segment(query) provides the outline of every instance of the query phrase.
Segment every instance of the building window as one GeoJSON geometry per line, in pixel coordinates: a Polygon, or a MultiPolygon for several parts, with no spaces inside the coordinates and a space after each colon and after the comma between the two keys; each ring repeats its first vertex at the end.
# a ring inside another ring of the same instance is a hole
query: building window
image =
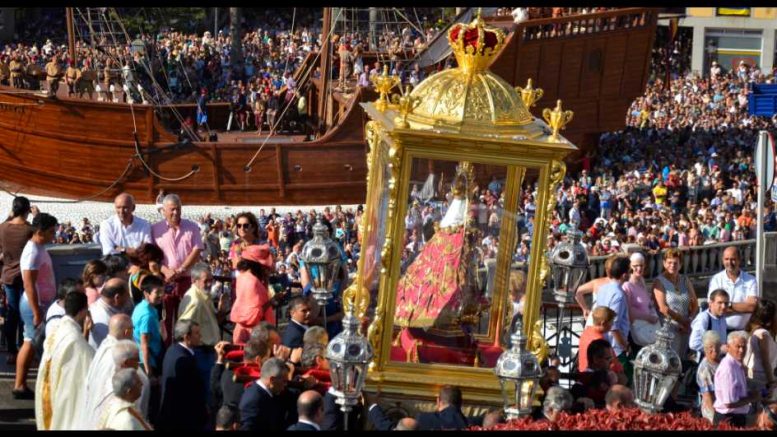
{"type": "Polygon", "coordinates": [[[751,14],[751,8],[716,8],[716,15],[719,16],[749,17],[751,14]]]}
{"type": "Polygon", "coordinates": [[[758,30],[728,29],[706,29],[705,34],[705,71],[710,68],[712,61],[716,61],[724,71],[728,71],[737,68],[741,61],[750,66],[760,66],[762,53],[762,31],[758,30]]]}

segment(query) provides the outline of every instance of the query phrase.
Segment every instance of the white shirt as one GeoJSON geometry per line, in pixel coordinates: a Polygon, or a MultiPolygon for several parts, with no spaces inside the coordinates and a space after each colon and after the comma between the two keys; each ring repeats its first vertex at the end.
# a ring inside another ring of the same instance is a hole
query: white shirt
{"type": "Polygon", "coordinates": [[[319,431],[321,430],[319,425],[313,422],[303,419],[299,418],[297,422],[307,424],[314,427],[317,431],[319,431]]]}
{"type": "Polygon", "coordinates": [[[124,226],[120,221],[118,215],[114,215],[103,221],[100,226],[99,239],[102,249],[103,255],[114,254],[119,252],[114,248],[118,247],[137,248],[144,243],[152,243],[151,234],[151,228],[149,222],[137,216],[133,216],[133,222],[128,226],[124,226]]]}
{"type": "MultiPolygon", "coordinates": [[[[708,296],[715,290],[719,289],[723,289],[727,291],[731,303],[741,303],[746,301],[747,297],[759,295],[755,278],[754,276],[742,270],[735,282],[732,282],[727,275],[725,269],[712,277],[709,283],[708,296]]],[[[743,330],[750,318],[750,314],[734,313],[726,316],[727,328],[733,330],[743,330]]]]}

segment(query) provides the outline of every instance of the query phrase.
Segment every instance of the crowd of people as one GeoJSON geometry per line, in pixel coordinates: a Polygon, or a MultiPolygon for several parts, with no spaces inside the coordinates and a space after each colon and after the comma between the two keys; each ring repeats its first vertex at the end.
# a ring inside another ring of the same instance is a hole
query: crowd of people
{"type": "MultiPolygon", "coordinates": [[[[263,430],[304,429],[343,430],[345,420],[332,391],[325,346],[337,332],[342,313],[339,297],[349,278],[345,267],[340,271],[335,293],[325,310],[310,297],[311,281],[298,250],[308,231],[292,236],[284,246],[274,235],[272,214],[239,213],[234,220],[235,235],[225,236],[219,220],[184,220],[179,196],[168,194],[160,202],[163,219],[153,224],[134,215],[134,199],[122,193],[114,201],[115,214],[102,222],[97,236],[105,256],[88,261],[81,278],[55,279],[53,264],[45,245],[56,238],[58,219],[44,212],[33,211],[26,197],[14,198],[11,217],[0,226],[0,247],[4,261],[2,275],[7,306],[4,334],[9,348],[18,346],[14,397],[35,399],[37,429],[118,429],[263,430]],[[274,287],[280,269],[288,262],[300,276],[298,286],[274,287]],[[27,374],[36,359],[39,369],[34,390],[28,387],[27,374]],[[214,252],[227,258],[222,265],[208,265],[214,252]],[[234,283],[234,292],[225,292],[216,281],[234,283]],[[291,246],[289,257],[280,254],[291,246]],[[215,235],[232,241],[214,240],[215,235]]],[[[673,347],[698,385],[700,415],[714,422],[771,429],[777,391],[776,307],[773,301],[760,298],[754,277],[742,270],[738,250],[734,246],[724,251],[724,269],[708,282],[708,308],[700,310],[692,283],[679,272],[681,254],[673,248],[664,253],[664,272],[648,287],[642,274],[646,258],[640,253],[610,256],[606,264],[607,276],[582,285],[577,296],[588,322],[581,335],[575,383],[569,390],[560,386],[558,363],[544,363],[542,406],[533,413],[536,420],[556,421],[561,412],[575,413],[591,408],[634,408],[631,362],[641,348],[655,342],[660,318],[673,337],[673,347]],[[583,297],[593,294],[591,306],[583,297]]],[[[461,389],[444,385],[437,396],[436,412],[393,420],[382,411],[379,397],[366,394],[349,417],[348,429],[360,429],[368,421],[373,429],[461,429],[504,422],[500,409],[472,418],[463,414],[461,389]]],[[[314,226],[333,229],[348,219],[349,211],[324,211],[314,226]]],[[[664,407],[669,412],[687,408],[677,401],[678,392],[690,390],[679,385],[664,407]]]]}

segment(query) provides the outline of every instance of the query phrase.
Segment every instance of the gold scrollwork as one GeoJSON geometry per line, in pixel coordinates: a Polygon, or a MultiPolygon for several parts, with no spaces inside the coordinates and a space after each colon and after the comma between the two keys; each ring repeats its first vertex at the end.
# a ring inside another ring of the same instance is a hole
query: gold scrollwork
{"type": "Polygon", "coordinates": [[[421,103],[421,98],[410,96],[410,85],[407,85],[401,97],[394,94],[399,112],[399,114],[394,121],[399,128],[408,128],[409,124],[407,120],[408,115],[414,111],[421,103]]]}
{"type": "Polygon", "coordinates": [[[544,362],[547,358],[549,354],[549,348],[542,334],[543,320],[539,319],[534,323],[530,339],[527,346],[528,350],[536,356],[540,363],[544,362]]]}
{"type": "MultiPolygon", "coordinates": [[[[559,160],[552,160],[550,168],[548,190],[546,194],[547,199],[545,214],[545,230],[549,229],[553,219],[553,212],[556,208],[557,200],[556,194],[565,175],[566,171],[566,166],[564,162],[559,160]]],[[[549,264],[546,256],[541,257],[540,282],[543,285],[549,273],[549,264]]]]}
{"type": "MultiPolygon", "coordinates": [[[[393,248],[393,241],[391,237],[394,233],[394,218],[397,208],[396,197],[397,199],[398,184],[402,154],[402,147],[400,142],[395,140],[388,149],[388,162],[389,178],[387,186],[388,190],[387,196],[389,200],[387,204],[385,240],[381,249],[381,275],[387,275],[393,248]]],[[[378,301],[375,313],[375,317],[368,329],[368,339],[376,351],[380,350],[383,334],[383,325],[386,318],[386,307],[388,303],[384,299],[378,301]]],[[[378,370],[380,363],[377,361],[378,353],[369,366],[370,370],[378,370]]]]}
{"type": "Polygon", "coordinates": [[[352,283],[343,293],[342,301],[343,309],[347,312],[353,311],[357,318],[363,318],[365,315],[370,302],[369,292],[360,285],[360,279],[358,274],[352,283]]]}
{"type": "Polygon", "coordinates": [[[375,108],[382,112],[386,110],[389,104],[388,95],[393,88],[400,83],[400,78],[394,75],[389,76],[388,71],[388,65],[384,65],[383,74],[373,77],[372,80],[375,90],[380,94],[379,98],[375,103],[375,108]]]}
{"type": "Polygon", "coordinates": [[[526,87],[515,87],[515,90],[519,92],[522,100],[527,109],[529,109],[537,104],[535,103],[542,98],[544,94],[544,90],[540,88],[534,88],[532,79],[528,78],[526,87]]]}
{"type": "Polygon", "coordinates": [[[556,106],[553,110],[546,108],[544,109],[542,114],[544,119],[550,127],[552,131],[549,139],[554,142],[560,142],[559,131],[562,130],[573,119],[574,113],[568,110],[566,111],[562,110],[562,101],[559,99],[556,106]]]}

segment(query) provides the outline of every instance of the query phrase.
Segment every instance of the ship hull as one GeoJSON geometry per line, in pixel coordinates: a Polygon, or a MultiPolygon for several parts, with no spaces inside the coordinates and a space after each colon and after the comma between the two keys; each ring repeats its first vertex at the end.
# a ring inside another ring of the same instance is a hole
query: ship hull
{"type": "Polygon", "coordinates": [[[353,106],[345,110],[341,123],[317,141],[303,142],[290,137],[272,137],[264,143],[257,137],[251,142],[178,143],[173,135],[160,126],[153,107],[51,98],[2,87],[0,91],[0,179],[6,191],[45,195],[75,199],[108,201],[123,191],[133,194],[139,203],[153,203],[159,189],[177,193],[189,204],[256,204],[293,205],[364,202],[366,169],[362,113],[353,106]],[[248,172],[245,167],[253,160],[253,164],[248,172]]]}

